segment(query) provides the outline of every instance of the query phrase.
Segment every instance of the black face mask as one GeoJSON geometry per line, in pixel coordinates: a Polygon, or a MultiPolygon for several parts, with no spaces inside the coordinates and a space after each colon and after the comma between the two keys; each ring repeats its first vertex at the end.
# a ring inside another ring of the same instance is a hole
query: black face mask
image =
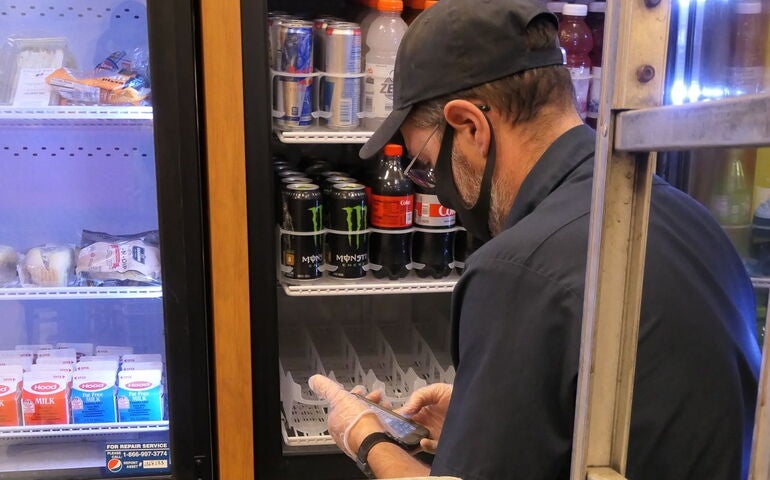
{"type": "Polygon", "coordinates": [[[456,211],[463,226],[477,238],[483,241],[489,241],[492,237],[489,226],[492,181],[496,156],[494,133],[490,123],[490,146],[477,200],[473,206],[467,209],[455,183],[452,168],[452,158],[454,130],[451,126],[446,125],[435,167],[436,183],[436,194],[441,204],[456,211]]]}

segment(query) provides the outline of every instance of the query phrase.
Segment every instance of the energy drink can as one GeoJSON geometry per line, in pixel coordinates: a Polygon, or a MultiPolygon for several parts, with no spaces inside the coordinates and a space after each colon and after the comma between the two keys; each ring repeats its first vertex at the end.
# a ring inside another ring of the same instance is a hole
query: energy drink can
{"type": "Polygon", "coordinates": [[[304,184],[313,183],[312,179],[302,176],[289,176],[281,178],[281,192],[287,189],[288,185],[295,184],[304,184]]]}
{"type": "MultiPolygon", "coordinates": [[[[331,114],[326,121],[328,127],[336,129],[348,129],[357,127],[359,123],[359,116],[361,105],[361,78],[325,76],[321,86],[321,109],[331,114]]],[[[327,74],[357,74],[361,72],[361,52],[362,40],[360,27],[357,23],[338,22],[329,25],[326,29],[324,42],[323,69],[327,74]]]]}
{"type": "Polygon", "coordinates": [[[327,207],[330,197],[332,193],[332,189],[335,184],[346,183],[357,183],[356,179],[351,177],[335,175],[326,177],[325,178],[321,186],[324,208],[324,223],[326,226],[330,226],[329,219],[329,210],[327,207]]]}
{"type": "Polygon", "coordinates": [[[279,65],[278,61],[281,57],[280,34],[279,36],[281,22],[293,20],[291,16],[285,12],[276,11],[268,13],[268,41],[269,63],[270,68],[277,70],[279,69],[279,65]]]}
{"type": "MultiPolygon", "coordinates": [[[[285,129],[301,129],[309,127],[312,123],[313,99],[313,77],[291,76],[284,76],[279,73],[276,77],[275,94],[276,110],[283,112],[283,116],[278,119],[278,126],[285,129]]],[[[280,57],[278,61],[278,71],[293,74],[313,74],[313,23],[299,20],[279,21],[279,39],[280,57]]]]}
{"type": "Polygon", "coordinates": [[[353,183],[339,183],[333,185],[328,203],[330,228],[331,232],[327,234],[327,241],[326,262],[331,276],[342,278],[360,278],[366,275],[365,267],[368,262],[368,234],[364,233],[367,228],[367,199],[364,185],[353,183]]]}
{"type": "Polygon", "coordinates": [[[317,69],[323,69],[325,64],[324,60],[325,52],[325,36],[327,27],[332,23],[339,22],[340,20],[332,16],[322,16],[313,20],[314,57],[314,64],[317,69]]]}
{"type": "Polygon", "coordinates": [[[283,216],[282,227],[285,232],[281,236],[281,269],[285,277],[295,279],[313,279],[321,276],[321,267],[323,263],[323,242],[322,238],[323,218],[322,195],[318,185],[308,183],[288,185],[282,194],[282,210],[283,216]]]}

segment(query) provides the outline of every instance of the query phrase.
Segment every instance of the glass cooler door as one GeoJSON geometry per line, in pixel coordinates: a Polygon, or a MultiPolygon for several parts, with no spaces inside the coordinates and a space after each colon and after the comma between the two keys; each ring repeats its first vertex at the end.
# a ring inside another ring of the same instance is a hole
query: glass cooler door
{"type": "MultiPolygon", "coordinates": [[[[197,240],[184,238],[186,231],[174,231],[176,204],[164,211],[170,189],[179,197],[181,180],[164,178],[170,158],[156,159],[156,149],[175,138],[155,138],[152,93],[170,89],[151,89],[148,8],[144,0],[69,1],[5,0],[0,1],[0,294],[0,478],[79,478],[180,476],[189,468],[177,453],[190,447],[173,442],[179,435],[174,418],[188,417],[189,405],[208,404],[208,384],[201,384],[194,400],[186,391],[192,385],[187,340],[189,319],[169,310],[198,278],[183,270],[190,256],[201,263],[200,249],[191,256],[181,248],[199,247],[197,240]],[[161,238],[170,253],[161,265],[161,238]],[[175,395],[186,403],[174,404],[175,395]]],[[[189,14],[185,11],[166,20],[170,31],[189,14]]],[[[173,147],[180,151],[197,138],[193,134],[173,147]]],[[[195,420],[199,424],[208,435],[208,412],[195,420]]],[[[198,175],[193,158],[187,158],[190,176],[198,175]]],[[[162,70],[157,77],[171,81],[162,70]]],[[[180,430],[198,428],[180,424],[180,430]]],[[[164,137],[170,123],[165,119],[164,137]]]]}

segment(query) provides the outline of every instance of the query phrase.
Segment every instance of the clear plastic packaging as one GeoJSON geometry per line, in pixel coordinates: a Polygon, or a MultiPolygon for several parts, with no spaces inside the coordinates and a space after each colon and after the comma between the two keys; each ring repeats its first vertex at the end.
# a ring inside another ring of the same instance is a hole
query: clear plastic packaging
{"type": "Polygon", "coordinates": [[[70,285],[74,282],[75,252],[72,247],[60,245],[45,245],[31,249],[19,260],[18,273],[21,283],[25,287],[64,287],[70,285]]]}
{"type": "Polygon", "coordinates": [[[118,286],[159,285],[161,281],[161,271],[159,241],[159,236],[157,230],[132,234],[118,235],[84,230],[82,234],[81,249],[78,256],[77,267],[78,284],[89,286],[118,286]]]}
{"type": "Polygon", "coordinates": [[[18,285],[19,280],[17,271],[18,255],[14,249],[10,246],[0,245],[0,287],[10,287],[18,285]]]}
{"type": "Polygon", "coordinates": [[[67,47],[67,39],[63,37],[29,36],[25,37],[14,36],[7,39],[0,51],[0,103],[22,107],[36,107],[47,106],[55,103],[55,96],[45,80],[47,76],[56,70],[63,67],[74,68],[75,62],[67,47]]]}

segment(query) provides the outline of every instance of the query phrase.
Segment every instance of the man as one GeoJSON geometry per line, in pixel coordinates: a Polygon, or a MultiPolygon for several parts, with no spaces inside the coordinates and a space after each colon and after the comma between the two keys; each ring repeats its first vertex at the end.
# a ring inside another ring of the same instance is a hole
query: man
{"type": "MultiPolygon", "coordinates": [[[[440,202],[457,210],[465,227],[488,242],[469,259],[467,268],[454,290],[452,304],[452,353],[457,372],[454,387],[438,384],[416,392],[402,410],[432,431],[422,447],[437,454],[430,468],[376,432],[385,430],[362,402],[325,377],[311,377],[311,387],[330,402],[329,429],[341,448],[378,476],[451,475],[470,480],[568,479],[572,440],[593,170],[594,133],[575,112],[569,73],[563,66],[556,36],[556,20],[535,0],[443,0],[417,18],[402,41],[396,61],[394,111],[363,148],[360,156],[371,157],[400,129],[408,149],[418,157],[413,168],[433,168],[440,202]]],[[[653,188],[627,474],[631,480],[745,479],[752,433],[760,355],[753,330],[754,304],[751,284],[729,240],[703,207],[656,177],[653,188]]]]}

